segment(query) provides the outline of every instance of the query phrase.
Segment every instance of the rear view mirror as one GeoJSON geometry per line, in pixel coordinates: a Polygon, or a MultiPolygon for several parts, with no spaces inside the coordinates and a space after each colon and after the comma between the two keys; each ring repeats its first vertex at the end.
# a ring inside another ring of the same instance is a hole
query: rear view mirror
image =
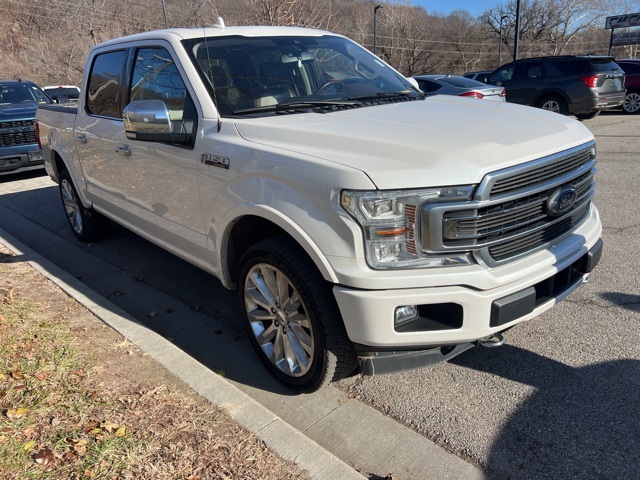
{"type": "Polygon", "coordinates": [[[307,62],[315,60],[315,56],[309,52],[303,51],[296,55],[292,54],[281,55],[281,62],[285,64],[289,63],[300,62],[307,62]]]}

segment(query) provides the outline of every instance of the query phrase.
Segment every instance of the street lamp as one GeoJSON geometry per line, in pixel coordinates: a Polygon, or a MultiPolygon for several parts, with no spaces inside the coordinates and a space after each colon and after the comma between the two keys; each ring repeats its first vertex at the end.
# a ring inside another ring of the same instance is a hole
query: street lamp
{"type": "Polygon", "coordinates": [[[501,63],[501,54],[503,39],[503,20],[509,17],[506,15],[502,15],[500,19],[500,25],[499,44],[498,59],[498,63],[497,67],[500,67],[501,63]]]}
{"type": "Polygon", "coordinates": [[[516,18],[515,29],[514,48],[513,61],[518,60],[519,41],[520,31],[521,0],[517,0],[516,7],[516,18]]]}
{"type": "Polygon", "coordinates": [[[377,55],[377,13],[379,9],[383,8],[383,6],[382,5],[378,5],[374,7],[374,34],[373,51],[374,55],[377,55]]]}

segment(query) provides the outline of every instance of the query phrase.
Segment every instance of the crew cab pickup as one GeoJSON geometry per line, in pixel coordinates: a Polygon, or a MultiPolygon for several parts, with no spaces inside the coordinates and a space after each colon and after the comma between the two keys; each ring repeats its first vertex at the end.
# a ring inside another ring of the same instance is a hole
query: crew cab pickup
{"type": "Polygon", "coordinates": [[[69,224],[80,241],[91,242],[105,235],[112,220],[216,276],[226,288],[237,289],[240,316],[256,353],[274,376],[293,389],[310,392],[352,372],[359,366],[363,374],[379,374],[424,366],[453,357],[475,345],[500,346],[503,332],[546,311],[588,279],[602,252],[601,225],[593,200],[597,153],[591,132],[574,119],[529,107],[446,96],[425,97],[409,80],[370,52],[343,36],[313,29],[270,27],[226,27],[221,23],[202,29],[172,29],[136,34],[99,44],[90,51],[78,105],[40,107],[36,116],[47,172],[58,184],[69,224]]]}

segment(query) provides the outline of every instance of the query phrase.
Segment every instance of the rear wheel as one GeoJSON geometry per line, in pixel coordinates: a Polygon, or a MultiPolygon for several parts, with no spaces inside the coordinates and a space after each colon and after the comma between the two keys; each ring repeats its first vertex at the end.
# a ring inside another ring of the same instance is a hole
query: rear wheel
{"type": "Polygon", "coordinates": [[[628,114],[638,114],[640,111],[640,92],[627,92],[624,102],[622,106],[624,112],[628,114]]]}
{"type": "Polygon", "coordinates": [[[66,216],[74,234],[82,242],[89,243],[103,238],[107,235],[110,225],[110,221],[105,217],[91,208],[85,208],[80,200],[75,187],[68,171],[64,169],[59,172],[60,181],[59,184],[60,193],[66,216]]]}
{"type": "Polygon", "coordinates": [[[564,99],[557,95],[548,95],[539,100],[536,105],[539,108],[557,113],[564,115],[568,115],[568,108],[566,103],[564,99]]]}
{"type": "Polygon", "coordinates": [[[244,325],[249,335],[251,343],[263,364],[280,381],[294,390],[306,392],[314,391],[350,374],[357,365],[356,353],[346,334],[338,308],[330,288],[306,254],[295,242],[285,237],[277,237],[260,242],[247,251],[240,262],[239,279],[239,303],[244,325]]]}

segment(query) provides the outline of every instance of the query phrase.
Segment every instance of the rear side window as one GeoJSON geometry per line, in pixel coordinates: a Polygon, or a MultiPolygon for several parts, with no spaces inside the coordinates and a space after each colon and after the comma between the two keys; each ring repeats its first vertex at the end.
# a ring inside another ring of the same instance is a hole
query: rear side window
{"type": "Polygon", "coordinates": [[[442,85],[436,83],[431,81],[425,80],[418,80],[418,83],[421,90],[425,92],[434,92],[442,88],[442,85]]]}
{"type": "Polygon", "coordinates": [[[120,101],[120,86],[122,82],[124,68],[127,61],[127,55],[126,51],[122,50],[97,55],[94,60],[88,82],[87,108],[90,114],[94,115],[122,119],[119,105],[120,101]]]}
{"type": "Polygon", "coordinates": [[[587,60],[577,59],[579,60],[566,60],[552,61],[555,67],[557,67],[563,75],[574,75],[585,74],[589,72],[589,61],[587,60]]]}
{"type": "Polygon", "coordinates": [[[456,87],[465,88],[482,88],[487,86],[475,80],[474,80],[463,77],[459,77],[444,77],[439,79],[441,82],[449,84],[456,87]]]}

